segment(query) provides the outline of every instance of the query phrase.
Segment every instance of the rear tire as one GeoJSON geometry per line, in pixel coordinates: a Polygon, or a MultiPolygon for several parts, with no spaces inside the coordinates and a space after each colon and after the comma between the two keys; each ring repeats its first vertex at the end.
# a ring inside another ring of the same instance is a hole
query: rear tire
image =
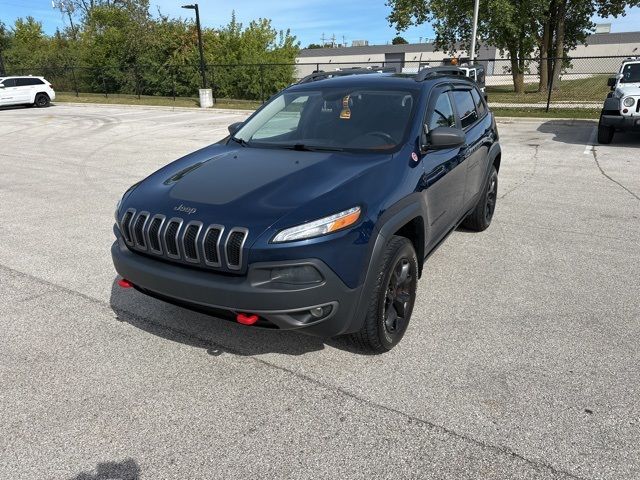
{"type": "Polygon", "coordinates": [[[374,353],[383,353],[390,350],[401,340],[407,329],[415,302],[417,285],[418,269],[417,257],[412,243],[405,237],[393,236],[387,244],[378,267],[375,286],[372,292],[364,323],[360,331],[350,336],[352,343],[362,350],[374,353]]]}
{"type": "Polygon", "coordinates": [[[602,117],[600,120],[598,127],[598,131],[597,135],[598,143],[603,144],[610,144],[612,141],[615,132],[615,128],[610,126],[606,126],[602,124],[602,117]]]}
{"type": "Polygon", "coordinates": [[[34,105],[39,108],[43,108],[51,106],[50,105],[50,100],[49,96],[45,93],[38,93],[35,98],[34,105]]]}
{"type": "Polygon", "coordinates": [[[492,165],[490,175],[480,198],[474,209],[462,223],[462,226],[467,229],[480,232],[488,228],[491,223],[494,214],[497,201],[498,179],[498,174],[496,168],[492,165]]]}

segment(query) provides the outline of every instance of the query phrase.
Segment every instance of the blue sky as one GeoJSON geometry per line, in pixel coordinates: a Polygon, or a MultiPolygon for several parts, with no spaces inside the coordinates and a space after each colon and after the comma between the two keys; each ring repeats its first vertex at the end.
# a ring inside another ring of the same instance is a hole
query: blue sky
{"type": "MultiPolygon", "coordinates": [[[[385,4],[384,0],[199,0],[203,25],[214,27],[225,24],[230,20],[231,12],[235,8],[238,19],[245,23],[257,17],[271,18],[275,27],[279,29],[290,28],[304,46],[310,43],[319,43],[323,32],[327,39],[335,34],[337,42],[343,42],[343,34],[349,46],[352,40],[367,39],[372,44],[383,44],[391,40],[395,35],[395,30],[389,26],[386,18],[390,9],[385,4]]],[[[30,15],[42,21],[46,32],[51,34],[57,27],[61,27],[65,24],[60,13],[51,8],[51,0],[0,0],[0,20],[9,25],[18,17],[30,15]]],[[[640,30],[640,8],[629,9],[626,17],[607,20],[613,23],[613,31],[629,31],[640,30]]],[[[165,14],[172,16],[187,16],[190,12],[179,8],[188,0],[151,0],[152,10],[155,14],[158,8],[165,14]]],[[[420,37],[424,39],[433,37],[433,30],[427,25],[412,28],[401,34],[411,42],[418,42],[420,37]]]]}

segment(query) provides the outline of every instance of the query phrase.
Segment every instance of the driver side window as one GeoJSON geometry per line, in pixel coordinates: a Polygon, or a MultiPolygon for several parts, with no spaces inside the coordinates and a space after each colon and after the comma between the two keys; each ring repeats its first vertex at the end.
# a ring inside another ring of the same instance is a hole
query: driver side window
{"type": "Polygon", "coordinates": [[[430,131],[439,127],[455,127],[455,117],[448,92],[444,92],[439,94],[439,95],[432,110],[428,114],[427,124],[430,131]]]}

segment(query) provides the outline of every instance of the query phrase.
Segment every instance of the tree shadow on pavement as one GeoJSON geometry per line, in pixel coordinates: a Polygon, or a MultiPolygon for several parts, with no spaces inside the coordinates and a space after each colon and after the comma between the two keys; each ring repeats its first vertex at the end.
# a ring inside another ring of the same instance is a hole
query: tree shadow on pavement
{"type": "Polygon", "coordinates": [[[552,140],[556,142],[586,146],[593,144],[597,147],[640,147],[640,132],[616,132],[612,143],[607,145],[598,145],[595,130],[597,127],[597,121],[581,120],[553,120],[542,123],[537,130],[542,133],[550,133],[554,135],[552,140]]]}
{"type": "Polygon", "coordinates": [[[127,459],[121,462],[107,462],[99,463],[95,469],[95,473],[91,472],[82,472],[70,479],[71,480],[140,480],[140,475],[141,471],[136,462],[132,459],[127,459]]]}
{"type": "Polygon", "coordinates": [[[244,356],[250,356],[271,353],[279,353],[289,355],[300,355],[315,351],[323,350],[326,344],[344,350],[362,353],[343,338],[324,339],[290,331],[243,326],[231,321],[173,305],[143,294],[132,288],[124,289],[119,286],[116,279],[112,284],[111,290],[110,305],[118,320],[126,322],[137,328],[166,339],[206,350],[209,354],[216,356],[226,353],[244,356]]]}
{"type": "Polygon", "coordinates": [[[550,133],[554,135],[552,139],[554,141],[568,144],[585,145],[593,140],[592,135],[594,127],[597,127],[597,121],[583,120],[551,120],[541,124],[536,130],[542,133],[550,133]]]}

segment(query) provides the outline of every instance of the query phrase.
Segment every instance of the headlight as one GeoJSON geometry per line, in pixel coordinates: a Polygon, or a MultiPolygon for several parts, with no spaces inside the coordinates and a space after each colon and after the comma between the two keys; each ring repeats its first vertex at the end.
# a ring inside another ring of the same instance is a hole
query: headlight
{"type": "Polygon", "coordinates": [[[635,101],[636,100],[632,97],[626,97],[623,102],[623,105],[626,107],[630,107],[634,105],[635,101]]]}
{"type": "Polygon", "coordinates": [[[359,219],[361,212],[360,207],[354,207],[344,211],[310,222],[280,231],[273,239],[272,242],[277,243],[311,238],[338,231],[353,224],[359,219]]]}

